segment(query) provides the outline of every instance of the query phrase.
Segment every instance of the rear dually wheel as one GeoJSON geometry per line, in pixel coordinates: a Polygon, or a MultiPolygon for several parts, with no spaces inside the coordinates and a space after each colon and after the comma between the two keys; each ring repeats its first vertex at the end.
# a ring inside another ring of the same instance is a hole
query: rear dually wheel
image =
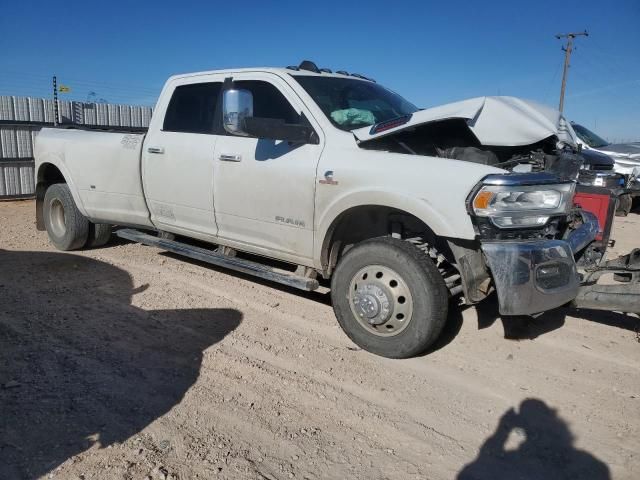
{"type": "Polygon", "coordinates": [[[78,209],[67,184],[63,183],[50,185],[45,194],[43,209],[43,213],[45,225],[50,241],[57,249],[65,251],[78,249],[83,247],[87,241],[89,230],[89,221],[78,209]]]}

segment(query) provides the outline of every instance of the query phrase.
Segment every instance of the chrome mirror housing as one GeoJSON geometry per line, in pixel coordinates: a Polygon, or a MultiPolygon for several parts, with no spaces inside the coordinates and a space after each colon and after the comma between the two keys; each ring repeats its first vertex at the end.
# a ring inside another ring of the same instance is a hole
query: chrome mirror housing
{"type": "Polygon", "coordinates": [[[246,132],[244,120],[253,116],[253,98],[252,93],[248,90],[232,88],[224,91],[223,98],[223,124],[225,131],[233,135],[244,136],[250,135],[246,132]]]}

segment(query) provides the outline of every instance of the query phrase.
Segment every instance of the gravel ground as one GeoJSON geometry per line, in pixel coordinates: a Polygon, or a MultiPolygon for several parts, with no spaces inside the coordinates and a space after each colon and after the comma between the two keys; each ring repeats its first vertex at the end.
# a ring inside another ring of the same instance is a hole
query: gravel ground
{"type": "MultiPolygon", "coordinates": [[[[559,310],[530,321],[499,319],[493,299],[478,308],[452,309],[447,329],[436,349],[427,355],[409,360],[388,360],[361,351],[339,330],[326,295],[301,293],[165,254],[157,249],[115,240],[109,247],[71,254],[57,252],[48,244],[46,233],[35,231],[33,202],[0,202],[0,478],[129,479],[347,479],[595,478],[640,479],[640,321],[637,317],[605,312],[559,310]]],[[[617,251],[639,246],[640,214],[616,220],[617,251]]]]}

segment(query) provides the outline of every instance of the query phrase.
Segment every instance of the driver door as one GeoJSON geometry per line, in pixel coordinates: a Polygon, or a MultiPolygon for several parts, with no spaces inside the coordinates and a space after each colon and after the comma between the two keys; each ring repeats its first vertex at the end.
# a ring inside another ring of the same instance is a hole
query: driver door
{"type": "MultiPolygon", "coordinates": [[[[322,149],[323,140],[318,144],[296,144],[278,140],[231,135],[225,132],[216,142],[214,165],[214,203],[219,237],[244,245],[255,252],[269,254],[274,251],[291,260],[312,258],[313,246],[314,204],[316,180],[316,170],[322,149]]],[[[234,88],[249,90],[253,95],[253,116],[258,117],[284,120],[287,124],[296,124],[311,118],[288,85],[278,76],[266,73],[241,73],[233,76],[234,88]]],[[[319,133],[319,127],[311,122],[314,129],[319,133]]]]}

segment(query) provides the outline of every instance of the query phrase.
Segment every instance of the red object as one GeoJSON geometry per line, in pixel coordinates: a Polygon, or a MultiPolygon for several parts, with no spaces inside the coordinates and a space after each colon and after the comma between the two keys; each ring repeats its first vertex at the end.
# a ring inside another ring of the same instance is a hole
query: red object
{"type": "Polygon", "coordinates": [[[599,223],[599,231],[596,240],[601,241],[608,242],[614,215],[616,202],[615,198],[609,189],[597,187],[585,187],[579,186],[574,197],[574,204],[579,207],[594,214],[597,218],[599,223]]]}

